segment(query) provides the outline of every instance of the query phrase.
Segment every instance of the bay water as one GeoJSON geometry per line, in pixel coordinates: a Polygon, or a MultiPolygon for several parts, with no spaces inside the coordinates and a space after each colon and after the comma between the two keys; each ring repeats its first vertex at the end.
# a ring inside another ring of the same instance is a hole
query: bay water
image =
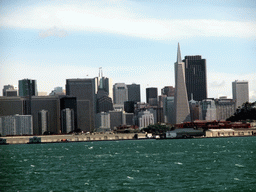
{"type": "Polygon", "coordinates": [[[63,143],[35,144],[8,145],[0,146],[0,191],[81,191],[256,191],[256,137],[234,137],[230,138],[179,139],[167,140],[138,140],[116,141],[85,142],[63,143]]]}

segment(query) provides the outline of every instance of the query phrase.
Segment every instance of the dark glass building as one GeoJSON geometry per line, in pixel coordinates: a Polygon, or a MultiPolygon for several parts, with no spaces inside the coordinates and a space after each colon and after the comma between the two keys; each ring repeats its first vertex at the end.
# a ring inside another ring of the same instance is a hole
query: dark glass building
{"type": "Polygon", "coordinates": [[[128,91],[128,101],[134,101],[135,103],[140,102],[141,102],[140,89],[140,85],[138,84],[134,84],[134,83],[130,85],[127,85],[128,91]]]}
{"type": "Polygon", "coordinates": [[[97,101],[96,95],[97,91],[97,79],[95,78],[90,78],[86,79],[67,79],[66,82],[66,95],[76,97],[77,101],[77,128],[80,129],[85,132],[89,132],[94,130],[95,126],[96,105],[97,101]]]}
{"type": "Polygon", "coordinates": [[[185,64],[185,76],[187,92],[188,99],[190,102],[191,98],[191,94],[193,94],[193,99],[196,101],[202,101],[202,100],[207,98],[207,83],[206,64],[206,60],[201,58],[200,54],[195,56],[185,56],[185,58],[183,61],[185,64]]]}
{"type": "Polygon", "coordinates": [[[152,103],[150,102],[155,103],[157,104],[158,90],[157,88],[153,87],[149,88],[146,88],[146,102],[148,103],[152,103]]]}
{"type": "Polygon", "coordinates": [[[20,97],[31,96],[37,96],[37,85],[36,80],[26,79],[22,79],[24,80],[19,80],[19,95],[20,97]]]}

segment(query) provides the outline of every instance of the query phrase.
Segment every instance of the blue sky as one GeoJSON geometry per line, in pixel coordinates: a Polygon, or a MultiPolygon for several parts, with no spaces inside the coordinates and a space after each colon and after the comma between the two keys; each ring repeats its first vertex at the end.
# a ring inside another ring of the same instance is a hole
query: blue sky
{"type": "Polygon", "coordinates": [[[18,80],[25,78],[37,79],[38,91],[50,93],[57,86],[65,87],[65,80],[69,78],[91,78],[97,76],[99,67],[103,67],[103,75],[112,79],[114,83],[121,82],[129,84],[134,83],[141,84],[142,101],[145,101],[145,87],[158,87],[159,91],[165,86],[174,85],[174,64],[176,60],[177,46],[180,42],[182,58],[187,55],[200,55],[207,60],[207,71],[208,97],[215,97],[224,96],[232,97],[232,80],[249,80],[250,101],[256,100],[256,21],[256,2],[252,0],[243,1],[229,0],[224,1],[218,0],[213,0],[149,1],[128,1],[124,0],[98,1],[8,1],[2,0],[0,4],[0,88],[7,84],[18,85],[18,80]]]}

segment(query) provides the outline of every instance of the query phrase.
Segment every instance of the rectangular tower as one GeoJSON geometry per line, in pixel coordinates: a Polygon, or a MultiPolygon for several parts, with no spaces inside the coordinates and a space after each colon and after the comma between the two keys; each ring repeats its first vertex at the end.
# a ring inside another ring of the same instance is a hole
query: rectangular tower
{"type": "Polygon", "coordinates": [[[134,84],[134,83],[130,85],[127,85],[128,91],[128,101],[134,101],[136,103],[141,101],[140,90],[140,84],[134,84]]]}
{"type": "Polygon", "coordinates": [[[185,64],[185,76],[187,92],[188,99],[190,102],[191,98],[191,94],[193,94],[193,99],[196,101],[202,101],[202,100],[207,98],[207,88],[206,69],[206,60],[201,58],[200,54],[195,56],[185,56],[185,58],[183,61],[185,64]]]}
{"type": "Polygon", "coordinates": [[[116,83],[113,87],[114,105],[115,104],[119,104],[124,105],[124,102],[127,101],[128,101],[128,90],[126,85],[124,84],[126,83],[116,83]]]}
{"type": "Polygon", "coordinates": [[[190,121],[190,113],[188,101],[186,85],[185,80],[185,73],[184,62],[182,62],[181,58],[180,47],[178,43],[177,63],[176,61],[175,66],[175,99],[174,103],[175,107],[175,122],[176,124],[188,121],[190,121]]]}
{"type": "Polygon", "coordinates": [[[235,101],[235,108],[239,108],[237,107],[242,106],[243,103],[248,102],[249,102],[249,90],[248,81],[241,81],[235,80],[237,81],[232,82],[232,88],[233,98],[235,101]]]}
{"type": "Polygon", "coordinates": [[[85,132],[90,132],[94,131],[95,125],[96,104],[97,83],[97,78],[93,78],[89,79],[67,79],[66,82],[66,95],[76,97],[77,101],[77,128],[85,132]]]}

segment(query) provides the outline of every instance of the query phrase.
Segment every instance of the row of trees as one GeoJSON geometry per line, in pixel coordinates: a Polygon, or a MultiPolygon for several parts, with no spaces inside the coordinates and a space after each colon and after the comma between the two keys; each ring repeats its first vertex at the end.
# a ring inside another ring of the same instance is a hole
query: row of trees
{"type": "Polygon", "coordinates": [[[253,121],[251,120],[256,120],[256,101],[252,103],[248,102],[245,103],[241,106],[243,107],[239,107],[234,114],[235,115],[233,115],[226,120],[228,121],[233,121],[231,122],[240,121],[244,121],[248,120],[253,121]]]}

